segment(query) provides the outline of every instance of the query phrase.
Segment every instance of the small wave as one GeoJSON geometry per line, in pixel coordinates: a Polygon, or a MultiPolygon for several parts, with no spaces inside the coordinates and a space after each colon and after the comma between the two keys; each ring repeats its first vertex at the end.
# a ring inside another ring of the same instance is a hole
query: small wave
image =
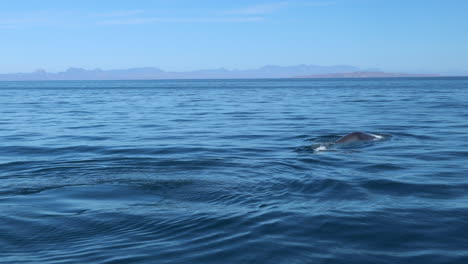
{"type": "Polygon", "coordinates": [[[424,197],[437,198],[445,198],[445,199],[461,197],[465,195],[468,184],[453,185],[453,184],[418,183],[412,182],[406,182],[391,180],[381,179],[379,180],[369,180],[364,183],[360,186],[371,192],[380,193],[389,195],[406,196],[424,197]]]}

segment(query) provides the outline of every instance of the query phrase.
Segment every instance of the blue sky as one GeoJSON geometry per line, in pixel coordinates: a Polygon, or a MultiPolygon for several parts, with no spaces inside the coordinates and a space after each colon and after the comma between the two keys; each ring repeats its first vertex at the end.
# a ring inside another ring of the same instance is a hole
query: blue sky
{"type": "Polygon", "coordinates": [[[468,73],[468,1],[460,0],[269,0],[262,1],[248,0],[225,1],[221,0],[92,0],[69,1],[65,0],[15,0],[3,5],[0,11],[0,73],[25,72],[43,69],[54,72],[73,67],[112,69],[150,66],[176,71],[212,68],[245,69],[271,64],[280,65],[310,64],[325,65],[347,64],[365,68],[378,68],[388,71],[411,72],[468,73]]]}

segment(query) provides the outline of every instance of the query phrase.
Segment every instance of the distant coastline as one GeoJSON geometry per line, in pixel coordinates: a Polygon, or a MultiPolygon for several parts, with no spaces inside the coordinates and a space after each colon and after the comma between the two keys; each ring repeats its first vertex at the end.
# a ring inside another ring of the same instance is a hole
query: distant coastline
{"type": "Polygon", "coordinates": [[[280,78],[312,78],[316,79],[325,78],[384,78],[407,77],[444,77],[444,75],[434,74],[391,73],[381,71],[378,69],[361,69],[357,67],[348,65],[321,66],[315,65],[304,65],[286,66],[269,65],[254,69],[240,70],[235,69],[231,70],[223,68],[180,72],[165,71],[159,68],[151,67],[124,69],[105,70],[99,69],[90,70],[79,68],[70,68],[63,72],[51,73],[44,70],[39,70],[29,73],[16,73],[0,74],[0,81],[52,81],[75,80],[158,80],[181,79],[262,79],[269,78],[273,79],[280,78]]]}
{"type": "Polygon", "coordinates": [[[353,72],[335,73],[319,74],[315,74],[293,77],[296,78],[388,78],[409,77],[443,77],[442,75],[436,74],[415,74],[399,73],[377,72],[372,72],[361,71],[357,72],[353,72]]]}

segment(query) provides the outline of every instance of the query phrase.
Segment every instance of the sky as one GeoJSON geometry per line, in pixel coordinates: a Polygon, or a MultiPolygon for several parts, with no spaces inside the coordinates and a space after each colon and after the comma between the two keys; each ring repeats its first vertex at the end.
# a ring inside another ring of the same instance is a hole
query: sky
{"type": "Polygon", "coordinates": [[[223,68],[232,69],[247,69],[270,65],[283,65],[312,64],[325,66],[336,65],[353,65],[363,69],[376,68],[394,72],[468,74],[468,0],[236,0],[98,0],[18,0],[12,1],[0,0],[3,4],[0,10],[0,73],[27,72],[43,69],[52,72],[63,71],[70,67],[113,69],[140,67],[156,67],[171,71],[223,68]]]}

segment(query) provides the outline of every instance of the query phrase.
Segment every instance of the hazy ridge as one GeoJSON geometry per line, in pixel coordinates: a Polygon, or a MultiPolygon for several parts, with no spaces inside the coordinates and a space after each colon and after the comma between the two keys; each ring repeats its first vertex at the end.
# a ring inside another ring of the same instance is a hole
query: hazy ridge
{"type": "Polygon", "coordinates": [[[0,80],[7,81],[13,81],[54,80],[133,80],[156,79],[201,79],[256,78],[288,78],[313,74],[327,74],[341,72],[353,72],[361,70],[360,68],[348,65],[321,66],[315,65],[304,65],[286,66],[267,65],[259,68],[242,70],[234,69],[233,70],[222,68],[180,72],[167,71],[154,67],[148,67],[124,69],[117,69],[107,70],[97,69],[89,70],[81,68],[70,68],[63,72],[51,73],[43,70],[39,70],[29,73],[18,73],[0,74],[0,80]]]}
{"type": "Polygon", "coordinates": [[[81,68],[70,68],[65,71],[54,73],[43,70],[27,73],[16,73],[0,74],[0,81],[27,81],[50,80],[143,80],[166,79],[230,79],[253,78],[371,78],[394,77],[438,77],[438,74],[422,74],[394,73],[384,72],[377,69],[361,69],[357,67],[349,65],[320,66],[316,65],[303,65],[285,66],[267,65],[259,68],[242,70],[236,69],[227,69],[223,68],[198,70],[181,72],[167,71],[154,67],[147,67],[123,69],[115,69],[107,70],[97,69],[89,70],[81,68]]]}
{"type": "Polygon", "coordinates": [[[382,78],[403,77],[438,77],[442,75],[436,74],[419,74],[397,73],[392,73],[376,71],[359,71],[357,72],[351,72],[335,73],[315,74],[300,76],[296,76],[296,78],[382,78]]]}

